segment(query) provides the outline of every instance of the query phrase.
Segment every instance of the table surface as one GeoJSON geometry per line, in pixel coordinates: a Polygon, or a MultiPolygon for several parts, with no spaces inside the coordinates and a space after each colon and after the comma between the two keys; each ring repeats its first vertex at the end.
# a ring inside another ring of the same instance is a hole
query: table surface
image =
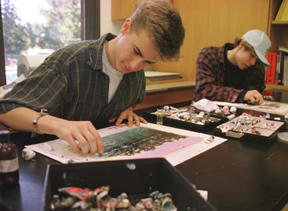
{"type": "MultiPolygon", "coordinates": [[[[288,200],[288,170],[286,162],[288,161],[288,144],[283,143],[275,140],[265,143],[252,140],[241,141],[230,139],[228,141],[177,166],[176,167],[185,177],[199,189],[208,191],[208,200],[216,209],[222,211],[235,210],[259,210],[263,211],[268,210],[278,210],[286,204],[288,200]]],[[[17,144],[19,150],[20,180],[19,188],[0,189],[0,202],[14,210],[37,211],[41,210],[43,203],[43,193],[46,168],[48,164],[58,163],[57,162],[39,154],[33,159],[29,161],[23,160],[20,155],[24,145],[23,137],[21,142],[17,144]]],[[[31,144],[35,141],[28,138],[25,143],[31,144]]]]}
{"type": "MultiPolygon", "coordinates": [[[[288,144],[278,141],[276,136],[273,140],[267,142],[251,139],[241,141],[234,139],[230,139],[222,144],[203,153],[175,167],[185,176],[185,177],[199,189],[208,191],[208,200],[218,211],[241,211],[252,210],[250,211],[280,210],[288,201],[288,166],[286,162],[288,161],[288,144]]],[[[36,143],[43,140],[50,140],[54,138],[50,136],[43,136],[31,138],[29,133],[21,133],[13,135],[12,139],[16,144],[18,148],[20,170],[19,168],[19,187],[13,188],[0,188],[0,210],[4,210],[3,205],[9,208],[8,210],[38,211],[42,209],[44,193],[44,183],[47,165],[58,163],[55,161],[39,154],[31,160],[27,161],[22,159],[21,154],[24,145],[36,143]]]]}

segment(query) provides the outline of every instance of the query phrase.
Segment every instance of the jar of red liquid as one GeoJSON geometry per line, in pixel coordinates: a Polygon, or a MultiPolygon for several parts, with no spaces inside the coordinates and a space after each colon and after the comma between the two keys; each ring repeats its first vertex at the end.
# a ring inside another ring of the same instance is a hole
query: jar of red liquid
{"type": "Polygon", "coordinates": [[[15,186],[19,184],[19,164],[17,150],[16,145],[9,140],[9,131],[0,131],[0,186],[15,186]]]}

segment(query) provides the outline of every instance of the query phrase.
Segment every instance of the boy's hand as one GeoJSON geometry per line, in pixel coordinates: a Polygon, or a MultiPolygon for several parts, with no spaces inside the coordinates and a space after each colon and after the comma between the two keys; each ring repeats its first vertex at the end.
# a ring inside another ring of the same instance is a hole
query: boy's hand
{"type": "Polygon", "coordinates": [[[263,103],[264,101],[263,96],[256,90],[250,90],[245,94],[244,99],[244,101],[247,101],[253,104],[258,104],[258,105],[263,103]]]}
{"type": "Polygon", "coordinates": [[[72,147],[73,151],[78,152],[76,153],[89,154],[87,153],[93,154],[97,152],[97,153],[102,154],[104,150],[102,141],[100,136],[97,130],[96,129],[90,121],[75,121],[61,120],[57,122],[57,128],[55,132],[55,136],[56,134],[60,139],[64,140],[69,143],[72,147]]]}
{"type": "Polygon", "coordinates": [[[130,128],[133,124],[134,121],[136,126],[140,126],[140,122],[145,123],[146,125],[147,121],[145,119],[139,116],[135,113],[133,112],[133,108],[131,107],[127,109],[122,112],[121,113],[118,118],[115,124],[116,126],[120,126],[120,124],[124,121],[122,120],[127,119],[128,121],[128,125],[130,128]]]}

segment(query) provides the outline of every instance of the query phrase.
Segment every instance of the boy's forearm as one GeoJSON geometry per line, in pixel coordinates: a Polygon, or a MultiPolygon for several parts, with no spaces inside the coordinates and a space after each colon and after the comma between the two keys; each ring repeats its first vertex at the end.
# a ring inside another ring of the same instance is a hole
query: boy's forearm
{"type": "Polygon", "coordinates": [[[8,112],[0,115],[0,122],[16,130],[25,131],[32,131],[43,134],[49,134],[54,135],[70,144],[75,152],[86,154],[89,152],[89,145],[90,147],[90,153],[92,154],[97,153],[102,154],[104,150],[101,138],[99,134],[96,129],[90,121],[70,121],[49,115],[40,115],[42,117],[39,117],[39,112],[33,110],[25,107],[19,107],[8,112]],[[76,144],[76,139],[80,145],[80,147],[76,144]],[[36,125],[32,123],[36,121],[36,125]]]}
{"type": "Polygon", "coordinates": [[[53,129],[56,125],[51,123],[55,118],[49,115],[38,118],[36,125],[33,124],[33,120],[34,122],[39,116],[39,112],[33,110],[25,107],[20,107],[12,110],[6,113],[2,114],[0,114],[0,122],[13,129],[21,131],[34,131],[38,133],[41,133],[54,134],[53,129]]]}

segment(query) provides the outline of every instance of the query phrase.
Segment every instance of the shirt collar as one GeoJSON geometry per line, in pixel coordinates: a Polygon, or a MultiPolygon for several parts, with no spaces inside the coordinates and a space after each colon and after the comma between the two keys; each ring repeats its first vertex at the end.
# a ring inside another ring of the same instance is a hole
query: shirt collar
{"type": "Polygon", "coordinates": [[[115,38],[116,36],[110,33],[109,33],[102,36],[97,40],[93,49],[90,53],[90,58],[88,62],[88,64],[93,68],[91,69],[97,70],[101,70],[102,68],[102,59],[103,49],[105,41],[108,41],[115,38]]]}
{"type": "Polygon", "coordinates": [[[231,43],[225,43],[219,50],[218,55],[220,59],[221,64],[222,63],[225,63],[225,58],[228,50],[230,50],[234,48],[234,45],[231,43]]]}

